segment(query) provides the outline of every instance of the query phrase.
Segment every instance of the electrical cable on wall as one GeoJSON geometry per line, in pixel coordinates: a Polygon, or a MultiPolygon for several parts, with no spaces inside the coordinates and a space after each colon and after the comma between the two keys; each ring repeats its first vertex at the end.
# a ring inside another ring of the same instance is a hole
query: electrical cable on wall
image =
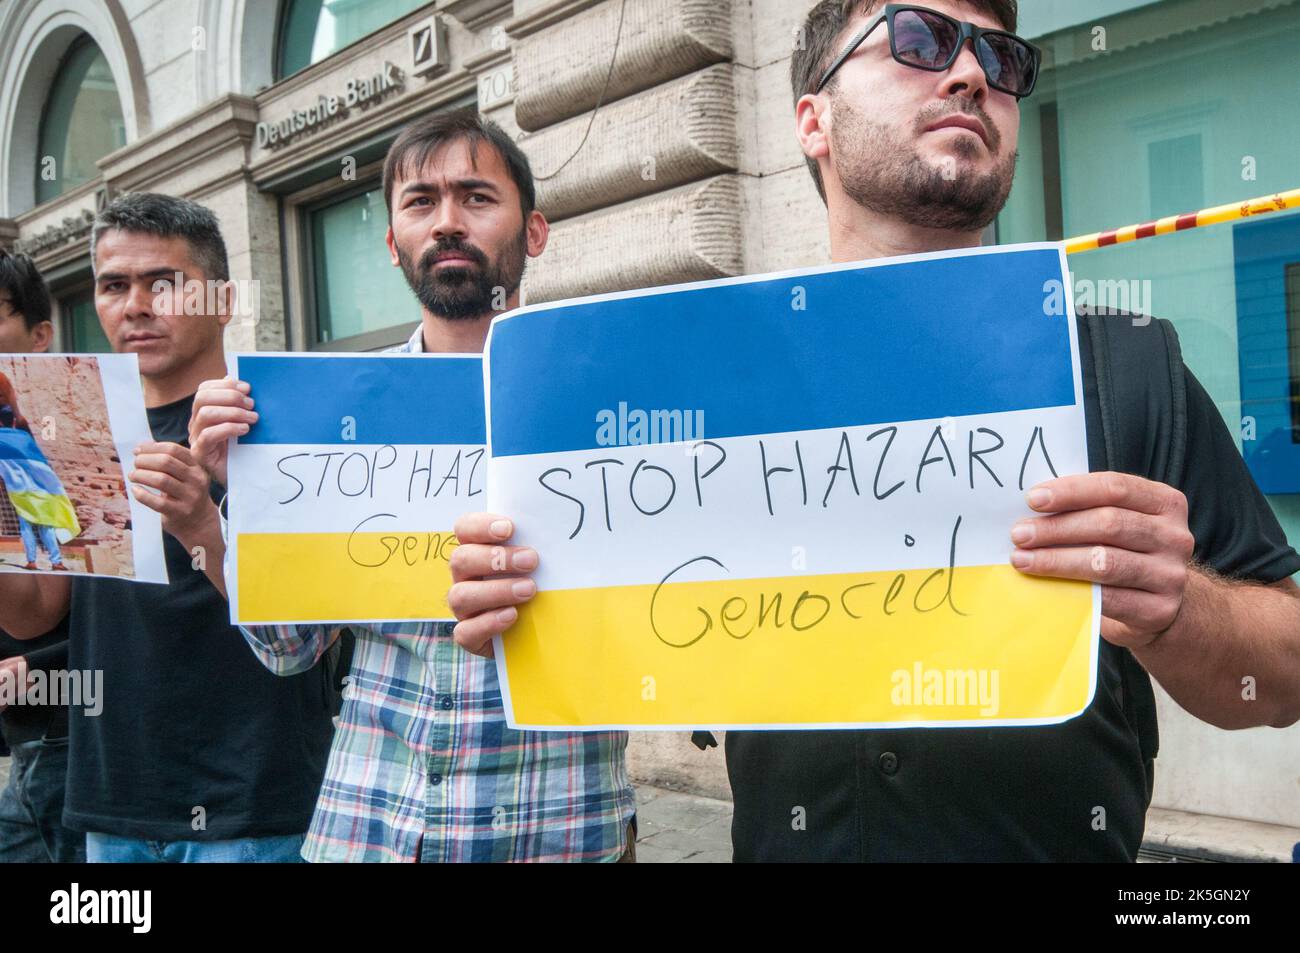
{"type": "Polygon", "coordinates": [[[617,59],[626,9],[627,0],[621,0],[620,12],[615,41],[610,62],[601,92],[593,109],[587,127],[581,140],[574,151],[555,171],[545,175],[534,175],[535,181],[546,181],[559,175],[577,156],[585,145],[608,90],[617,59]]]}

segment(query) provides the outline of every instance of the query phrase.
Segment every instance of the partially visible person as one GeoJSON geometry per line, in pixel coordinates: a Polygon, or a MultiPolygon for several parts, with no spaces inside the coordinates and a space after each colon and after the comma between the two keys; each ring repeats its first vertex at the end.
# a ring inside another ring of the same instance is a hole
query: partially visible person
{"type": "MultiPolygon", "coordinates": [[[[252,649],[269,669],[284,674],[311,671],[348,628],[357,636],[351,684],[304,855],[309,861],[561,861],[634,862],[635,800],[625,765],[626,732],[524,732],[507,726],[495,665],[461,650],[449,621],[415,620],[367,625],[256,626],[243,629],[252,649]]],[[[493,317],[517,307],[527,258],[543,254],[549,227],[535,205],[534,183],[526,156],[501,129],[469,109],[429,117],[410,126],[393,142],[384,166],[384,191],[391,218],[387,241],[392,264],[401,268],[421,308],[421,323],[399,351],[409,353],[480,353],[493,317]]],[[[227,443],[260,421],[248,383],[223,379],[204,382],[196,399],[192,441],[196,457],[220,483],[225,479],[227,443]]]]}
{"type": "MultiPolygon", "coordinates": [[[[68,709],[66,704],[30,704],[23,691],[33,673],[67,670],[67,623],[64,617],[50,630],[32,639],[19,641],[0,629],[0,755],[7,752],[11,758],[9,781],[0,796],[0,862],[81,862],[85,860],[85,835],[62,824],[68,759],[68,709]]],[[[52,345],[51,299],[46,283],[29,257],[0,251],[0,353],[45,353],[52,345]]],[[[0,373],[0,424],[30,431],[30,425],[20,412],[18,397],[10,380],[0,373]]],[[[29,569],[36,561],[24,530],[23,538],[29,569]]]]}
{"type": "Polygon", "coordinates": [[[187,446],[191,408],[199,382],[224,373],[223,331],[234,309],[225,245],[213,212],[189,200],[143,192],[117,197],[97,215],[91,234],[96,314],[115,352],[137,354],[152,441],[137,448],[129,488],[138,503],[160,512],[169,582],[164,586],[112,579],[6,574],[0,577],[0,623],[21,639],[37,635],[68,616],[70,669],[103,674],[99,715],[73,708],[65,824],[87,834],[87,856],[91,862],[296,862],[317,794],[333,729],[331,687],[319,673],[276,679],[252,658],[207,572],[220,573],[224,552],[217,507],[223,493],[194,462],[187,446]],[[185,306],[195,300],[215,303],[201,315],[185,306]]]}
{"type": "MultiPolygon", "coordinates": [[[[1071,862],[1136,860],[1152,792],[1158,733],[1152,678],[1188,713],[1219,728],[1287,727],[1300,721],[1300,589],[1294,581],[1300,562],[1206,390],[1185,366],[1178,367],[1180,388],[1167,387],[1172,328],[1147,316],[1113,315],[1100,325],[1117,343],[1094,360],[1089,320],[1077,320],[1090,471],[1030,487],[1025,502],[1037,515],[1008,527],[1012,566],[1024,574],[1098,583],[1102,614],[1094,698],[1081,716],[1045,726],[728,732],[724,747],[735,804],[732,831],[735,861],[1071,862]],[[1099,379],[1109,380],[1114,408],[1136,408],[1124,447],[1102,423],[1099,379]],[[1266,672],[1268,695],[1241,692],[1243,675],[1266,672]],[[1164,482],[1171,443],[1185,442],[1184,463],[1164,482]],[[1185,409],[1181,435],[1167,431],[1175,402],[1185,409]],[[795,809],[808,823],[790,824],[795,809]]],[[[827,211],[831,260],[840,263],[976,247],[1013,187],[1021,100],[1033,91],[1039,60],[1032,47],[1016,35],[1016,0],[927,0],[925,7],[868,0],[821,0],[808,14],[790,65],[796,133],[827,211]]],[[[498,577],[493,547],[503,545],[514,527],[508,516],[480,513],[461,517],[453,568],[457,642],[469,651],[490,655],[494,635],[507,633],[535,588],[498,577]]]]}

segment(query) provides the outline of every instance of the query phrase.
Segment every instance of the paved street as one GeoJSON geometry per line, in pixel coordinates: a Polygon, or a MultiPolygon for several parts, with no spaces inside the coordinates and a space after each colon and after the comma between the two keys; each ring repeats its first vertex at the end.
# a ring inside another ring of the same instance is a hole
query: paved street
{"type": "Polygon", "coordinates": [[[637,846],[637,858],[639,863],[729,863],[731,859],[730,829],[732,809],[728,802],[639,785],[637,789],[639,832],[637,846]]]}
{"type": "MultiPolygon", "coordinates": [[[[638,863],[706,862],[727,864],[731,859],[730,836],[731,805],[727,802],[649,787],[641,786],[637,788],[639,833],[637,847],[638,863]]],[[[0,758],[0,789],[8,782],[10,758],[0,758]]]]}

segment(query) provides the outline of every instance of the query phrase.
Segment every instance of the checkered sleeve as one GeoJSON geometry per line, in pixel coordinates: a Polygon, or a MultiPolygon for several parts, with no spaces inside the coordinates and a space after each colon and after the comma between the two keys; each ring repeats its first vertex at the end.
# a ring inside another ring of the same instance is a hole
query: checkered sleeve
{"type": "Polygon", "coordinates": [[[255,654],[265,667],[276,674],[284,676],[299,674],[312,668],[321,658],[339,635],[343,627],[319,624],[296,625],[240,626],[240,630],[255,654]]]}

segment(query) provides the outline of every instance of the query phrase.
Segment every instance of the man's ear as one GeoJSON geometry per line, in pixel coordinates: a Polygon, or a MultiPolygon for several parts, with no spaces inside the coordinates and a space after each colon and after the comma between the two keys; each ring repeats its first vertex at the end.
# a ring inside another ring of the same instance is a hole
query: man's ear
{"type": "Polygon", "coordinates": [[[47,320],[39,323],[30,332],[33,353],[44,353],[48,351],[53,343],[54,333],[53,323],[47,320]]]}
{"type": "Polygon", "coordinates": [[[529,216],[526,228],[527,234],[527,253],[529,257],[539,257],[545,249],[549,238],[549,224],[541,212],[534,210],[529,216]]]}
{"type": "Polygon", "coordinates": [[[385,241],[390,253],[391,264],[394,266],[400,266],[400,259],[398,255],[397,248],[391,223],[386,232],[385,241]]]}
{"type": "Polygon", "coordinates": [[[217,317],[220,326],[224,328],[232,319],[235,313],[236,302],[236,287],[234,281],[227,279],[221,283],[217,293],[220,298],[217,317]]]}
{"type": "Polygon", "coordinates": [[[814,160],[829,159],[830,151],[831,112],[829,106],[829,100],[822,96],[807,94],[799,99],[795,106],[796,132],[802,151],[806,157],[814,160]]]}

